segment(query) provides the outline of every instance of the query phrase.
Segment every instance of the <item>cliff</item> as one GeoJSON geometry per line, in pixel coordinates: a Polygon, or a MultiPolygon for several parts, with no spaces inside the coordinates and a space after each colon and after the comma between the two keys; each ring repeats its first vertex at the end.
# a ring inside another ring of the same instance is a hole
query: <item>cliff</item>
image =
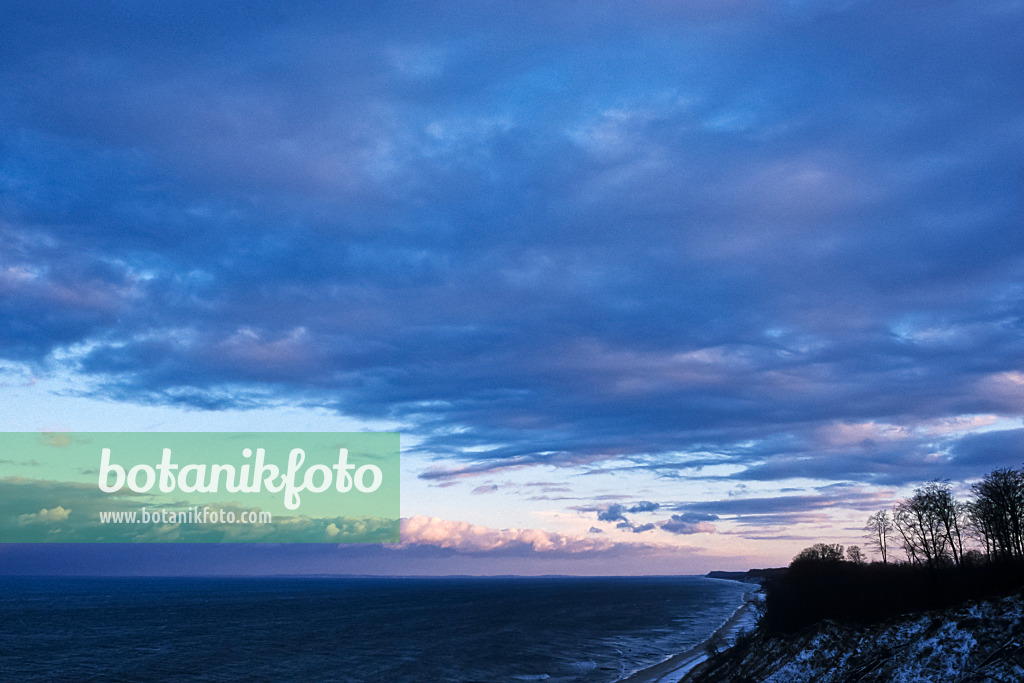
{"type": "Polygon", "coordinates": [[[718,570],[709,572],[705,578],[721,579],[760,584],[765,579],[784,574],[788,569],[784,567],[782,568],[752,569],[743,572],[735,571],[724,571],[718,570]]]}
{"type": "Polygon", "coordinates": [[[851,681],[890,683],[1012,681],[1024,681],[1024,597],[1017,595],[968,603],[956,608],[908,615],[871,626],[855,626],[826,621],[791,635],[771,636],[760,629],[740,639],[735,646],[700,665],[685,678],[686,683],[736,683],[753,681],[769,683],[837,683],[851,681]]]}

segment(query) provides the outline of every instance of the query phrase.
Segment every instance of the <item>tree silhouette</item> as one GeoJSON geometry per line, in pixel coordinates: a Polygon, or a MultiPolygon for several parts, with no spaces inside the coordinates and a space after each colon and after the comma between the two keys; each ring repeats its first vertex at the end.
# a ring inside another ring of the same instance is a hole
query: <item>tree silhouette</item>
{"type": "Polygon", "coordinates": [[[908,559],[912,563],[935,565],[949,563],[959,564],[963,555],[963,531],[966,508],[953,497],[950,484],[945,480],[934,480],[915,490],[914,496],[896,505],[893,511],[893,524],[901,540],[908,559]]]}
{"type": "Polygon", "coordinates": [[[888,510],[882,509],[871,515],[868,519],[865,528],[867,535],[869,544],[879,552],[883,563],[887,563],[889,541],[894,529],[888,510]]]}
{"type": "Polygon", "coordinates": [[[844,550],[842,544],[832,544],[818,543],[804,549],[794,558],[793,562],[810,561],[839,562],[843,560],[844,556],[844,550]]]}
{"type": "Polygon", "coordinates": [[[991,558],[1004,560],[1024,558],[1024,472],[1006,468],[993,471],[982,480],[971,487],[976,499],[968,506],[972,525],[983,545],[986,554],[991,558]]]}

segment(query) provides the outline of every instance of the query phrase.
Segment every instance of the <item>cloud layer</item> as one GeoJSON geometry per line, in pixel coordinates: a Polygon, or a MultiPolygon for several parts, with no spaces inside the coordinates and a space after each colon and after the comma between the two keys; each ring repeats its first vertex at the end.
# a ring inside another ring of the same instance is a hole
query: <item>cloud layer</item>
{"type": "MultiPolygon", "coordinates": [[[[444,461],[423,473],[431,482],[535,466],[636,469],[673,477],[731,477],[757,483],[798,477],[894,486],[938,476],[978,476],[996,466],[1021,463],[1020,435],[1000,421],[1024,416],[1024,246],[1020,234],[1024,93],[1024,14],[1018,4],[953,2],[904,9],[885,2],[708,2],[512,7],[413,2],[392,9],[268,2],[137,4],[130,14],[110,3],[8,6],[0,39],[0,359],[39,375],[68,374],[87,392],[129,402],[182,404],[207,409],[283,402],[328,408],[352,417],[396,420],[419,438],[418,453],[444,461]]],[[[562,544],[555,538],[476,538],[472,529],[446,529],[459,543],[562,544]]],[[[713,520],[674,516],[660,528],[680,535],[707,530],[713,520]]]]}
{"type": "Polygon", "coordinates": [[[402,546],[430,546],[452,550],[463,553],[520,552],[570,554],[607,551],[615,545],[610,540],[569,536],[536,529],[493,529],[464,522],[446,520],[424,516],[415,516],[401,521],[402,546]]]}

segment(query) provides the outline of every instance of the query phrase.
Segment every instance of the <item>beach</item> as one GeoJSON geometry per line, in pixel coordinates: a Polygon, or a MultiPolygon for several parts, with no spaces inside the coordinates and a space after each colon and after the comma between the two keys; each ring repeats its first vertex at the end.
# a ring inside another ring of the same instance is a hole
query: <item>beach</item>
{"type": "Polygon", "coordinates": [[[675,655],[661,663],[634,673],[621,683],[679,683],[699,664],[708,659],[708,645],[717,642],[719,649],[732,646],[742,632],[753,631],[757,622],[757,612],[754,602],[755,597],[759,594],[756,590],[744,595],[745,601],[727,621],[707,639],[685,652],[675,655]]]}

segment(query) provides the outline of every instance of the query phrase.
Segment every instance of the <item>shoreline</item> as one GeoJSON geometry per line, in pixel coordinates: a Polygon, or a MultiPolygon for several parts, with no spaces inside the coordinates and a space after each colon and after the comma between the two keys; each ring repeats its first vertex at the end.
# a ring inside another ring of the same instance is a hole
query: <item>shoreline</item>
{"type": "Polygon", "coordinates": [[[732,647],[741,631],[752,631],[756,624],[757,616],[754,606],[754,598],[759,592],[755,590],[744,595],[745,601],[728,620],[708,637],[687,651],[674,655],[660,663],[634,673],[618,682],[621,683],[681,683],[692,670],[709,658],[705,648],[713,641],[724,642],[727,647],[732,647]]]}

